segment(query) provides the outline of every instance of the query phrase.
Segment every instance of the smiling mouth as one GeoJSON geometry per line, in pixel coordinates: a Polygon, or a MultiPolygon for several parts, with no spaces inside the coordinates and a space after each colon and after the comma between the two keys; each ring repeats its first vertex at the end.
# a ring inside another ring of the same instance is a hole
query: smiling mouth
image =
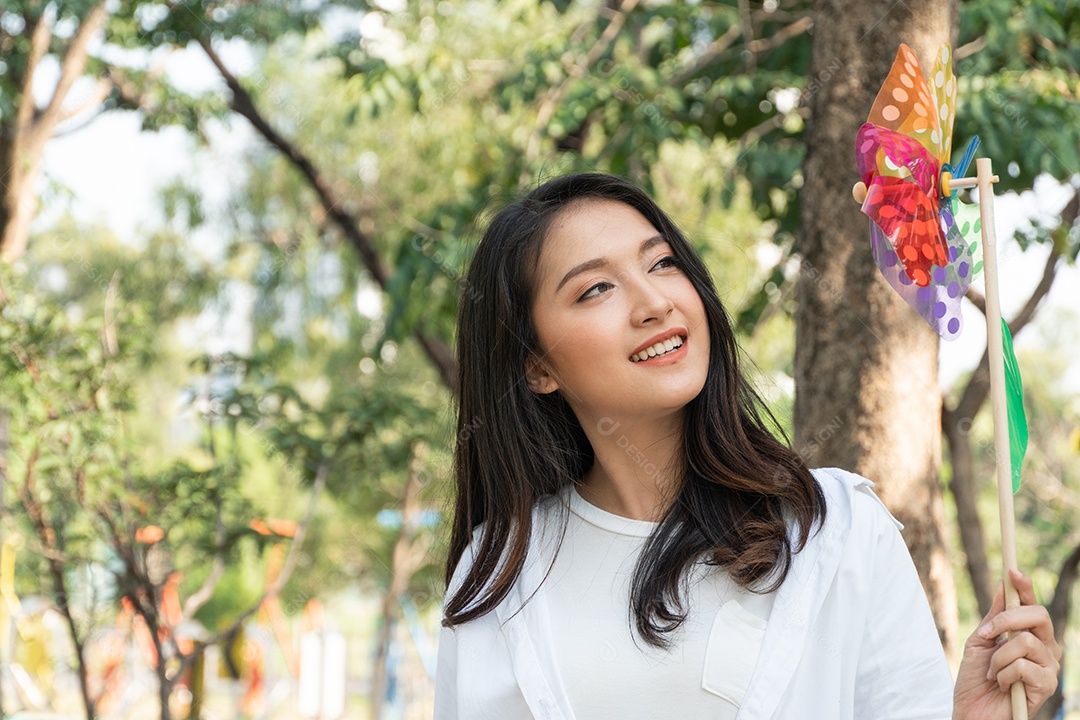
{"type": "Polygon", "coordinates": [[[686,337],[681,335],[676,335],[668,339],[657,343],[634,355],[629,359],[633,362],[643,362],[651,358],[663,356],[676,351],[683,346],[686,341],[686,337]]]}

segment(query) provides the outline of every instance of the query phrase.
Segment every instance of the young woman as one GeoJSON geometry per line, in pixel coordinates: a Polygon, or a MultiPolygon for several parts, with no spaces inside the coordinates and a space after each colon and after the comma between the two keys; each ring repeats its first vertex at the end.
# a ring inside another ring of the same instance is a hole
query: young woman
{"type": "Polygon", "coordinates": [[[968,640],[955,689],[922,588],[896,522],[870,489],[871,481],[838,469],[812,470],[770,431],[768,412],[740,372],[735,336],[705,266],[672,222],[642,190],[611,175],[583,174],[553,179],[496,215],[476,251],[460,313],[458,346],[460,400],[455,465],[457,496],[447,574],[448,589],[437,671],[436,720],[543,718],[875,719],[1010,718],[1009,685],[1024,680],[1032,713],[1055,689],[1060,654],[1047,613],[1037,604],[1027,576],[1014,575],[1024,606],[1004,612],[1001,591],[981,629],[968,640]]]}

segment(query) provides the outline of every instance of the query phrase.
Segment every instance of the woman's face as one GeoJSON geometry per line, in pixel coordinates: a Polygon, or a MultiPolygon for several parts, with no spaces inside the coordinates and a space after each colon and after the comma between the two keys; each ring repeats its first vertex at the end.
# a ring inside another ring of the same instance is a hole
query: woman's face
{"type": "Polygon", "coordinates": [[[559,389],[582,423],[629,422],[678,412],[702,390],[708,373],[709,335],[703,303],[691,281],[677,264],[670,246],[644,216],[626,204],[608,200],[588,199],[572,204],[555,219],[541,248],[533,308],[533,318],[541,352],[530,362],[529,383],[533,391],[545,393],[559,389]]]}

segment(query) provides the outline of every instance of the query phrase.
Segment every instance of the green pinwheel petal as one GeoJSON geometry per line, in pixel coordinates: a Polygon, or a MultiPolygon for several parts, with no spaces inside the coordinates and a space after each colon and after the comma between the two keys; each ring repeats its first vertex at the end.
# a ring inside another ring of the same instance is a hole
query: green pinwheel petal
{"type": "Polygon", "coordinates": [[[1002,338],[1005,369],[1005,379],[1007,398],[1007,410],[1009,426],[1010,451],[1013,492],[1016,493],[1020,487],[1022,462],[1027,449],[1029,434],[1023,403],[1023,393],[1022,382],[1017,361],[1014,353],[1011,335],[1007,323],[1002,319],[1002,338]]]}

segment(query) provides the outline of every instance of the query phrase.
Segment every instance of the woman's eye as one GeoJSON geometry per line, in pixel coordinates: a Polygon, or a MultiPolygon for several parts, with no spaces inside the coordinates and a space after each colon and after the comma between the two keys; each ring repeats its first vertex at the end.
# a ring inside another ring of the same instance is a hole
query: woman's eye
{"type": "Polygon", "coordinates": [[[663,269],[673,267],[678,267],[678,260],[673,256],[669,255],[663,257],[655,263],[652,269],[663,269]]]}
{"type": "Polygon", "coordinates": [[[599,282],[588,289],[578,300],[579,302],[590,298],[599,296],[602,292],[603,289],[614,287],[609,282],[599,282]]]}

